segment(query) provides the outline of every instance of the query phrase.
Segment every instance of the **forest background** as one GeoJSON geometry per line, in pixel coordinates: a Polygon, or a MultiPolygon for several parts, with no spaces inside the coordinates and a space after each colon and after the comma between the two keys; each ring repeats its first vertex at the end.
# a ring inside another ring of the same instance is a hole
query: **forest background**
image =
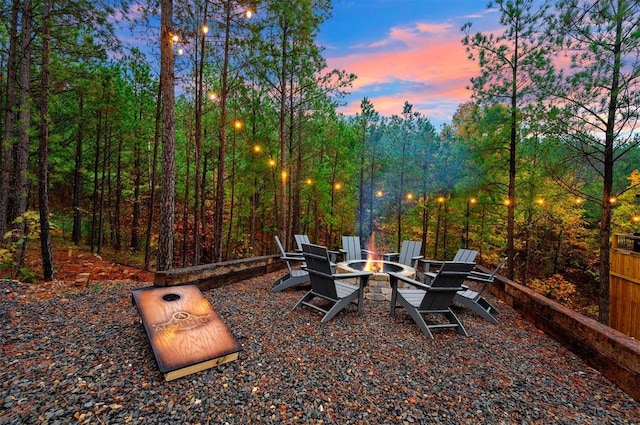
{"type": "Polygon", "coordinates": [[[474,101],[460,105],[451,123],[437,129],[407,101],[393,117],[380,116],[366,97],[355,117],[335,112],[356,77],[347,70],[328,69],[316,39],[320,24],[331,16],[331,0],[235,0],[146,2],[18,0],[0,2],[0,107],[0,235],[4,235],[0,255],[4,275],[25,280],[36,279],[24,261],[28,241],[39,241],[43,280],[55,279],[52,243],[84,245],[97,256],[106,249],[138,259],[145,269],[161,270],[275,253],[274,234],[291,250],[293,234],[308,234],[312,241],[338,249],[341,235],[354,234],[366,242],[373,233],[379,250],[396,251],[404,239],[421,240],[425,258],[450,258],[460,246],[478,250],[483,264],[497,264],[502,256],[509,256],[507,276],[570,304],[575,288],[598,294],[599,304],[589,311],[606,324],[609,312],[609,258],[611,234],[640,231],[638,107],[640,103],[640,5],[637,1],[499,0],[488,5],[501,11],[502,34],[474,33],[470,23],[462,28],[460,39],[481,71],[470,83],[474,101]],[[122,47],[122,25],[129,25],[140,37],[137,47],[122,47]]]}

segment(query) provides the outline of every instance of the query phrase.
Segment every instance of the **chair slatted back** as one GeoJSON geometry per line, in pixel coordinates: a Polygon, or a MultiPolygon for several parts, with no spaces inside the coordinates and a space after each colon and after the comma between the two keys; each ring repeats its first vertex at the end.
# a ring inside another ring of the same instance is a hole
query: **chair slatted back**
{"type": "Polygon", "coordinates": [[[420,310],[446,310],[459,290],[463,289],[462,285],[468,275],[475,267],[475,263],[469,263],[446,261],[431,282],[431,287],[424,296],[420,306],[420,310]]]}
{"type": "Polygon", "coordinates": [[[292,273],[292,269],[290,264],[289,261],[283,259],[287,256],[282,244],[278,236],[276,234],[274,237],[278,248],[280,252],[280,255],[287,266],[288,270],[290,274],[292,273]]]}
{"type": "Polygon", "coordinates": [[[413,241],[405,240],[402,244],[398,262],[405,265],[409,266],[414,267],[414,263],[413,258],[421,255],[421,242],[417,241],[413,241]]]}
{"type": "Polygon", "coordinates": [[[335,281],[332,275],[332,269],[327,248],[322,246],[311,244],[303,244],[302,246],[307,270],[309,274],[312,290],[317,293],[333,299],[338,299],[335,285],[335,281]]]}
{"type": "Polygon", "coordinates": [[[478,251],[466,249],[459,249],[454,257],[452,261],[456,262],[471,263],[475,262],[475,259],[478,254],[478,251]]]}
{"type": "Polygon", "coordinates": [[[355,236],[342,236],[342,247],[345,252],[345,261],[358,260],[362,260],[362,254],[361,245],[359,237],[355,236]]]}
{"type": "Polygon", "coordinates": [[[297,250],[301,252],[302,252],[302,245],[305,244],[310,244],[310,241],[308,235],[304,234],[294,234],[294,238],[296,242],[297,250]]]}

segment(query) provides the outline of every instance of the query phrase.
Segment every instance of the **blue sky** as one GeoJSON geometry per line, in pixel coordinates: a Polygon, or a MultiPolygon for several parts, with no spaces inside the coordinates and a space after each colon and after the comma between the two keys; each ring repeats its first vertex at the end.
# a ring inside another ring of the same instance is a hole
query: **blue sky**
{"type": "Polygon", "coordinates": [[[329,67],[343,69],[358,76],[350,95],[346,99],[347,105],[339,109],[347,115],[359,112],[361,99],[367,97],[381,115],[388,116],[401,113],[405,100],[414,105],[414,110],[429,118],[438,129],[442,124],[449,123],[458,106],[470,99],[471,92],[465,88],[470,85],[470,78],[478,74],[477,64],[469,60],[461,41],[464,34],[460,29],[465,22],[473,22],[472,32],[487,32],[499,29],[497,10],[487,10],[487,0],[335,0],[332,17],[322,26],[318,41],[325,49],[324,53],[329,67]]]}

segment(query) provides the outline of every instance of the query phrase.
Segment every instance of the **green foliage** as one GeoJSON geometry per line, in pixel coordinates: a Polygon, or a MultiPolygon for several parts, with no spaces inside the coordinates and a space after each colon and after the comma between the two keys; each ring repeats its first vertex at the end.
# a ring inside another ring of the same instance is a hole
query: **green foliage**
{"type": "Polygon", "coordinates": [[[617,199],[613,213],[612,224],[612,229],[614,233],[629,233],[640,232],[640,172],[634,170],[628,178],[629,183],[626,191],[620,195],[617,199]]]}
{"type": "Polygon", "coordinates": [[[35,273],[22,265],[23,254],[26,249],[29,242],[39,239],[40,229],[39,216],[37,211],[27,211],[13,221],[13,229],[7,232],[3,237],[3,243],[0,249],[0,272],[3,278],[7,278],[18,279],[27,283],[36,282],[35,273]]]}
{"type": "Polygon", "coordinates": [[[562,275],[557,274],[545,279],[533,279],[529,285],[537,292],[566,306],[571,306],[573,296],[576,293],[576,289],[575,285],[567,281],[562,275]]]}

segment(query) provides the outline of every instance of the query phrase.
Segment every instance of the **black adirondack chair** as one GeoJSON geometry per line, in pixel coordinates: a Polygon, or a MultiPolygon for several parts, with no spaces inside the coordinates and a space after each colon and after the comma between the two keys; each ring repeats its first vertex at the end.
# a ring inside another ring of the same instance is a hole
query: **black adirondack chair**
{"type": "Polygon", "coordinates": [[[482,295],[485,289],[492,284],[498,271],[506,264],[508,257],[505,257],[491,273],[485,273],[474,270],[467,276],[467,280],[478,282],[482,284],[480,290],[476,291],[467,287],[462,291],[456,294],[454,301],[470,309],[479,315],[492,323],[498,323],[498,321],[494,316],[500,312],[488,301],[482,295]]]}
{"type": "Polygon", "coordinates": [[[309,273],[301,267],[304,263],[304,258],[302,254],[285,252],[282,244],[277,235],[274,237],[280,253],[280,257],[287,267],[288,273],[277,280],[271,290],[278,292],[288,288],[310,282],[309,273]]]}
{"type": "Polygon", "coordinates": [[[409,266],[417,270],[418,266],[418,261],[424,257],[420,254],[421,248],[421,241],[414,241],[406,240],[402,242],[401,249],[399,253],[385,253],[383,256],[385,260],[393,261],[401,264],[409,266]]]}
{"type": "Polygon", "coordinates": [[[438,272],[432,279],[430,286],[394,272],[389,272],[392,294],[390,315],[395,318],[395,307],[403,307],[420,328],[424,334],[433,339],[431,329],[446,328],[455,328],[460,335],[469,336],[462,323],[452,310],[451,305],[456,294],[463,289],[463,282],[474,267],[476,263],[444,262],[438,272]],[[442,315],[447,319],[447,323],[426,323],[424,316],[430,314],[442,315]],[[416,288],[398,288],[398,280],[408,283],[416,288]]]}
{"type": "Polygon", "coordinates": [[[329,253],[326,247],[312,244],[303,244],[303,254],[306,265],[305,269],[309,274],[312,288],[295,304],[294,309],[303,305],[324,313],[321,322],[326,322],[330,320],[339,312],[350,304],[357,301],[358,311],[362,311],[364,288],[372,272],[360,272],[336,274],[332,272],[332,265],[329,258],[329,253]],[[359,286],[344,281],[356,277],[359,281],[359,286]],[[329,307],[325,307],[323,303],[315,303],[316,298],[324,300],[329,302],[329,307]]]}
{"type": "MultiPolygon", "coordinates": [[[[475,262],[475,259],[479,252],[475,250],[465,249],[459,249],[454,257],[451,261],[456,262],[461,262],[470,263],[475,262]]],[[[425,274],[429,273],[432,266],[439,267],[445,262],[440,260],[426,259],[420,259],[419,262],[423,264],[425,274]]]]}

